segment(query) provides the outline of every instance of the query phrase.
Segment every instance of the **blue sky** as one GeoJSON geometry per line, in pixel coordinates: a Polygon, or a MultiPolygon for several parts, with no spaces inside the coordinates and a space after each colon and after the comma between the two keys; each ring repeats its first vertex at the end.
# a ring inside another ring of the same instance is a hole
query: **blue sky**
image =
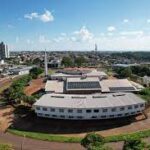
{"type": "Polygon", "coordinates": [[[0,0],[0,41],[3,41],[8,44],[11,50],[42,50],[46,48],[48,50],[90,50],[94,49],[94,44],[97,43],[99,51],[100,50],[150,50],[150,0],[42,0],[0,0]]]}

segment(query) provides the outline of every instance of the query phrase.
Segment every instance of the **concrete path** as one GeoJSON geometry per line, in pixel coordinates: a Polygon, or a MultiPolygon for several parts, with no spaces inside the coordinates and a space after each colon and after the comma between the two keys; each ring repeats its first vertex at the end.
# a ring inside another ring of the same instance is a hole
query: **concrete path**
{"type": "Polygon", "coordinates": [[[15,150],[86,150],[78,143],[62,143],[52,142],[36,140],[28,138],[26,138],[10,134],[11,133],[0,133],[0,143],[7,143],[12,144],[15,150]]]}

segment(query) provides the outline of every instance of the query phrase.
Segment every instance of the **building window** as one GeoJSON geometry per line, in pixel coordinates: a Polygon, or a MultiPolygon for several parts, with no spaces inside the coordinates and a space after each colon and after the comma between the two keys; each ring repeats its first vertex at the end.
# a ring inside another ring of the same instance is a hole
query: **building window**
{"type": "Polygon", "coordinates": [[[52,117],[57,117],[57,115],[52,115],[52,117]]]}
{"type": "Polygon", "coordinates": [[[47,108],[45,107],[44,106],[43,111],[47,111],[47,108]]]}
{"type": "Polygon", "coordinates": [[[77,113],[82,113],[82,111],[83,110],[79,109],[78,108],[77,113]]]}
{"type": "Polygon", "coordinates": [[[125,116],[128,116],[129,114],[130,113],[125,113],[125,116]]]}
{"type": "Polygon", "coordinates": [[[141,104],[140,107],[144,107],[144,104],[141,104]]]}
{"type": "Polygon", "coordinates": [[[49,114],[45,114],[46,117],[49,117],[49,114]]]}
{"type": "Polygon", "coordinates": [[[131,112],[132,115],[136,113],[135,112],[131,112]]]}
{"type": "Polygon", "coordinates": [[[97,118],[97,116],[93,116],[90,118],[94,118],[92,119],[97,118]]]}
{"type": "Polygon", "coordinates": [[[98,109],[94,109],[94,112],[97,113],[100,111],[98,109]]]}
{"type": "Polygon", "coordinates": [[[121,117],[122,115],[123,114],[118,114],[118,117],[121,117]]]}
{"type": "Polygon", "coordinates": [[[75,118],[73,116],[69,116],[69,118],[75,118]]]}
{"type": "Polygon", "coordinates": [[[106,118],[106,116],[101,116],[101,118],[106,118]]]}
{"type": "Polygon", "coordinates": [[[122,107],[121,106],[120,111],[124,111],[124,109],[126,108],[122,107]]]}
{"type": "Polygon", "coordinates": [[[87,113],[91,113],[91,110],[89,109],[86,110],[87,113]]]}
{"type": "Polygon", "coordinates": [[[36,110],[40,110],[40,107],[36,107],[36,110]]]}
{"type": "Polygon", "coordinates": [[[68,113],[72,113],[73,111],[73,109],[68,109],[68,113]]]}
{"type": "Polygon", "coordinates": [[[108,110],[107,109],[103,109],[103,112],[107,112],[108,110]]]}
{"type": "Polygon", "coordinates": [[[113,118],[114,116],[115,115],[110,115],[110,118],[113,118]]]}
{"type": "Polygon", "coordinates": [[[134,108],[136,109],[140,106],[137,105],[135,105],[134,108]]]}
{"type": "Polygon", "coordinates": [[[51,112],[55,112],[55,109],[53,108],[51,108],[51,112]]]}
{"type": "Polygon", "coordinates": [[[38,113],[39,117],[40,116],[44,115],[42,113],[38,113]]]}
{"type": "Polygon", "coordinates": [[[80,116],[77,116],[78,119],[82,119],[84,117],[80,116]]]}
{"type": "Polygon", "coordinates": [[[114,112],[116,111],[116,108],[112,108],[111,111],[114,112]]]}
{"type": "Polygon", "coordinates": [[[128,106],[129,111],[131,108],[132,110],[132,106],[128,106]]]}
{"type": "Polygon", "coordinates": [[[59,109],[59,112],[63,113],[64,111],[64,109],[59,109]]]}
{"type": "Polygon", "coordinates": [[[61,115],[60,118],[65,118],[65,116],[63,115],[61,115]]]}

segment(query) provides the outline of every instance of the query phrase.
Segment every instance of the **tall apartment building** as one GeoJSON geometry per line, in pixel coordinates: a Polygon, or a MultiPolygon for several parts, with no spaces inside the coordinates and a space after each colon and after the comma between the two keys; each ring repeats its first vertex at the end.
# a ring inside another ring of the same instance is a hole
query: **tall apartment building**
{"type": "Polygon", "coordinates": [[[0,59],[2,59],[9,58],[9,54],[8,45],[5,45],[2,41],[0,44],[0,59]]]}

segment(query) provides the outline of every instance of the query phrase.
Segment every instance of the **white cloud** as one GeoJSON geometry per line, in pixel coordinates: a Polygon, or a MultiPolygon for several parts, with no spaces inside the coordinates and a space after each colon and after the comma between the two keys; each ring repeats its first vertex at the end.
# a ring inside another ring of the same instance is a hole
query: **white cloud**
{"type": "Polygon", "coordinates": [[[147,19],[147,23],[150,23],[150,19],[147,19]]]}
{"type": "Polygon", "coordinates": [[[40,35],[39,38],[39,43],[49,43],[51,41],[49,39],[45,39],[47,38],[43,35],[40,35]]]}
{"type": "Polygon", "coordinates": [[[109,36],[113,36],[113,34],[114,33],[110,32],[106,34],[109,36]]]}
{"type": "Polygon", "coordinates": [[[113,26],[109,26],[107,29],[107,31],[112,32],[116,30],[117,29],[113,26]]]}
{"type": "Polygon", "coordinates": [[[124,19],[123,22],[124,23],[128,23],[130,21],[128,19],[124,19]]]}
{"type": "Polygon", "coordinates": [[[17,36],[15,40],[17,44],[19,42],[20,38],[17,36]]]}
{"type": "Polygon", "coordinates": [[[126,31],[120,32],[120,35],[126,36],[130,35],[137,36],[141,36],[145,33],[141,30],[137,31],[126,31]]]}
{"type": "Polygon", "coordinates": [[[26,41],[27,44],[33,44],[34,42],[32,40],[28,39],[26,41]]]}
{"type": "Polygon", "coordinates": [[[52,22],[54,20],[54,16],[52,14],[49,10],[44,10],[46,11],[42,14],[38,14],[37,12],[29,13],[31,14],[26,14],[25,13],[24,18],[32,20],[35,19],[37,19],[43,22],[52,22]]]}
{"type": "Polygon", "coordinates": [[[6,26],[10,29],[13,29],[15,27],[13,25],[9,24],[6,26]]]}
{"type": "Polygon", "coordinates": [[[88,30],[86,26],[83,26],[79,29],[81,30],[75,31],[73,33],[74,37],[75,36],[74,40],[76,37],[77,41],[87,41],[92,39],[93,37],[93,33],[92,33],[88,30]]]}
{"type": "Polygon", "coordinates": [[[67,36],[67,34],[65,33],[61,33],[61,36],[67,36]]]}

